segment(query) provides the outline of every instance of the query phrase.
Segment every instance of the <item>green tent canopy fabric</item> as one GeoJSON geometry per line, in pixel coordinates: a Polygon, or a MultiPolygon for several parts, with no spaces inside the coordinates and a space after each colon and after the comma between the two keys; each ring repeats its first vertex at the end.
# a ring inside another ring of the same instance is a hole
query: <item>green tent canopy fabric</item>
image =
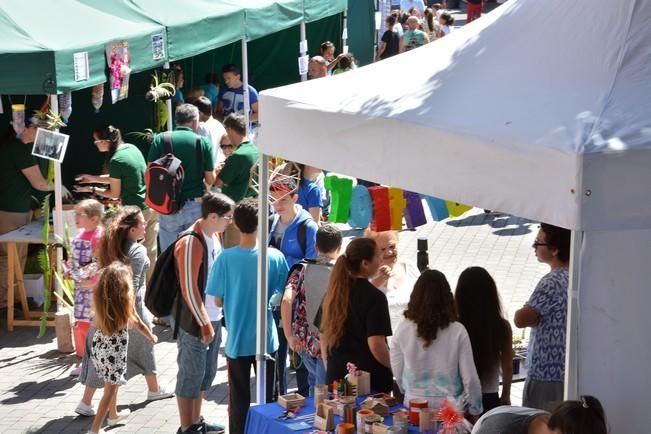
{"type": "Polygon", "coordinates": [[[165,34],[164,27],[148,19],[128,19],[105,13],[75,0],[59,0],[55,2],[39,0],[30,3],[29,8],[23,1],[13,0],[0,3],[0,90],[2,94],[36,94],[65,92],[89,87],[106,81],[106,68],[105,45],[113,41],[128,40],[131,57],[131,67],[134,72],[154,68],[166,60],[153,60],[151,45],[152,35],[165,34]],[[75,81],[74,53],[88,53],[88,79],[75,81]]]}
{"type": "Polygon", "coordinates": [[[21,0],[6,0],[0,6],[0,94],[29,94],[58,93],[82,89],[106,81],[105,47],[107,43],[128,40],[132,72],[137,72],[161,66],[164,62],[185,59],[240,40],[254,40],[298,25],[303,21],[308,23],[342,12],[346,7],[346,0],[159,0],[58,0],[54,2],[46,0],[33,0],[27,8],[21,0]],[[74,54],[88,52],[88,79],[75,82],[74,54]],[[162,34],[165,56],[155,60],[152,51],[152,38],[162,34]]]}

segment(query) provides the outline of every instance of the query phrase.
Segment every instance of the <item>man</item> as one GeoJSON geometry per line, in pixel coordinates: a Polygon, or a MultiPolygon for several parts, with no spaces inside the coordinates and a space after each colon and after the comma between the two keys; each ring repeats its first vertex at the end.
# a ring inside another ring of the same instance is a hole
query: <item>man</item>
{"type": "Polygon", "coordinates": [[[221,123],[213,117],[213,106],[209,99],[205,96],[200,96],[192,100],[192,104],[198,108],[199,112],[199,125],[197,129],[197,134],[210,139],[213,150],[213,157],[216,166],[223,162],[226,158],[222,150],[219,145],[222,137],[226,132],[221,123]]]}
{"type": "Polygon", "coordinates": [[[523,406],[546,410],[552,403],[563,400],[567,301],[567,294],[569,278],[570,230],[542,223],[533,246],[534,250],[539,261],[549,265],[552,270],[540,280],[526,304],[515,313],[514,322],[518,328],[532,327],[528,355],[530,361],[523,393],[523,406]]]}
{"type": "Polygon", "coordinates": [[[422,17],[424,13],[425,9],[425,5],[423,0],[400,0],[400,8],[402,12],[406,13],[412,8],[416,8],[418,13],[418,17],[422,17]]]}
{"type": "MultiPolygon", "coordinates": [[[[36,159],[31,153],[37,130],[40,125],[29,123],[18,139],[12,137],[2,147],[2,157],[0,163],[0,234],[5,234],[28,224],[31,220],[31,201],[32,189],[47,192],[53,191],[54,187],[43,176],[36,159]]],[[[7,299],[7,243],[0,243],[0,308],[6,307],[7,299]]],[[[27,244],[18,244],[17,247],[20,267],[24,267],[27,255],[27,244]]],[[[39,122],[34,117],[30,122],[39,122]]],[[[64,194],[69,194],[64,186],[64,194]]]]}
{"type": "Polygon", "coordinates": [[[378,48],[376,59],[381,60],[391,57],[400,53],[402,40],[399,34],[395,31],[393,29],[396,23],[396,18],[392,15],[387,16],[385,21],[386,29],[381,38],[380,44],[378,48]]]}
{"type": "Polygon", "coordinates": [[[425,32],[419,29],[420,22],[418,18],[414,16],[410,16],[407,20],[408,30],[404,32],[403,37],[403,41],[402,48],[404,51],[408,51],[426,44],[430,42],[429,38],[425,32]]]}
{"type": "MultiPolygon", "coordinates": [[[[177,298],[175,303],[179,303],[179,316],[177,345],[178,353],[177,359],[178,367],[176,393],[180,419],[180,427],[176,434],[205,433],[224,433],[224,428],[218,425],[208,424],[201,414],[202,401],[206,390],[210,388],[215,377],[217,361],[215,349],[218,353],[221,340],[221,311],[205,304],[206,297],[204,283],[215,259],[220,250],[217,234],[225,229],[232,217],[233,202],[223,194],[205,193],[201,203],[201,218],[196,221],[190,230],[198,234],[182,236],[173,247],[179,281],[181,297],[177,298]]],[[[173,312],[178,308],[175,304],[173,312]]]]}
{"type": "Polygon", "coordinates": [[[289,276],[281,306],[281,315],[284,333],[290,348],[300,354],[302,361],[308,372],[309,396],[314,396],[314,384],[325,384],[325,368],[321,358],[320,339],[319,330],[313,325],[320,305],[327,290],[330,273],[339,254],[342,244],[342,234],[334,225],[326,223],[319,228],[316,234],[316,247],[318,254],[316,260],[303,260],[294,266],[289,276]]]}
{"type": "MultiPolygon", "coordinates": [[[[258,148],[247,138],[247,128],[244,116],[233,112],[224,119],[224,125],[229,141],[236,148],[221,168],[217,170],[215,185],[222,188],[222,192],[236,202],[255,194],[251,188],[251,171],[257,163],[259,156],[258,148]]],[[[239,233],[234,225],[231,225],[224,234],[224,245],[228,248],[238,244],[239,233]]]]}
{"type": "MultiPolygon", "coordinates": [[[[223,307],[228,334],[225,349],[228,362],[229,403],[229,434],[243,434],[250,402],[250,375],[251,365],[255,367],[256,341],[257,284],[258,251],[257,240],[258,206],[257,200],[249,198],[241,201],[234,210],[234,223],[241,233],[238,246],[224,251],[217,259],[211,273],[207,288],[207,294],[214,296],[216,304],[223,307]]],[[[269,248],[268,253],[268,301],[283,289],[288,271],[288,266],[283,256],[277,249],[269,248]]],[[[267,308],[267,349],[271,356],[266,363],[266,400],[271,401],[273,397],[275,378],[275,353],[278,348],[278,338],[270,310],[267,308]]]]}
{"type": "MultiPolygon", "coordinates": [[[[219,93],[219,101],[216,112],[225,117],[232,113],[237,113],[244,114],[244,94],[243,83],[241,80],[241,71],[236,65],[230,64],[223,67],[222,72],[224,82],[224,86],[220,86],[219,93]]],[[[252,85],[248,86],[250,108],[249,115],[250,122],[257,122],[258,118],[258,92],[252,85]]]]}
{"type": "Polygon", "coordinates": [[[314,56],[309,60],[308,67],[308,79],[314,79],[326,77],[328,74],[328,64],[326,60],[321,56],[314,56]]]}
{"type": "MultiPolygon", "coordinates": [[[[204,180],[209,186],[215,182],[213,151],[209,139],[198,136],[195,132],[199,125],[199,110],[192,104],[180,104],[176,110],[176,119],[177,127],[171,134],[171,139],[173,154],[181,160],[185,175],[182,191],[182,199],[184,203],[180,210],[174,214],[159,216],[159,242],[161,251],[163,251],[176,240],[177,236],[199,218],[201,197],[205,189],[204,180]],[[201,161],[197,161],[197,145],[201,148],[201,161]]],[[[165,133],[161,133],[154,138],[148,154],[148,162],[152,162],[166,154],[165,145],[165,133]]]]}
{"type": "Polygon", "coordinates": [[[466,24],[476,19],[481,17],[485,0],[464,0],[467,4],[467,17],[466,24]]]}

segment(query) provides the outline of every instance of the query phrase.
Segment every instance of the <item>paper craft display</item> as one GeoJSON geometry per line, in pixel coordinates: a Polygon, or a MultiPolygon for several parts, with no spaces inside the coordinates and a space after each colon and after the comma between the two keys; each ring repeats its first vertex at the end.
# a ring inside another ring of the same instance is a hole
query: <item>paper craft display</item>
{"type": "Polygon", "coordinates": [[[25,104],[11,104],[12,114],[12,125],[14,130],[16,134],[16,138],[20,138],[25,129],[25,104]]]}
{"type": "Polygon", "coordinates": [[[59,115],[67,125],[70,116],[72,112],[72,99],[71,92],[68,92],[58,95],[58,101],[59,115]]]}
{"type": "Polygon", "coordinates": [[[330,406],[322,402],[317,408],[314,420],[314,428],[323,431],[332,431],[334,428],[334,409],[330,406]]]}
{"type": "Polygon", "coordinates": [[[367,228],[372,219],[373,213],[373,204],[367,188],[362,185],[357,185],[353,188],[350,209],[350,215],[348,223],[352,228],[367,228]]]}
{"type": "Polygon", "coordinates": [[[459,202],[446,201],[446,203],[450,217],[458,217],[473,208],[470,206],[458,203],[459,202]]]}
{"type": "Polygon", "coordinates": [[[369,397],[361,403],[361,408],[369,410],[376,414],[383,416],[387,416],[389,413],[389,407],[383,400],[369,397]]]}
{"type": "Polygon", "coordinates": [[[361,396],[370,394],[370,373],[365,371],[358,370],[354,364],[348,362],[347,367],[349,373],[346,375],[345,379],[351,386],[351,391],[353,396],[361,396]]]}
{"type": "Polygon", "coordinates": [[[295,407],[301,407],[305,405],[305,398],[301,395],[297,393],[288,394],[279,396],[277,401],[283,408],[287,409],[295,407]]]}
{"type": "Polygon", "coordinates": [[[390,427],[382,423],[377,422],[373,424],[372,429],[372,434],[390,434],[391,432],[389,429],[390,427]]]}
{"type": "Polygon", "coordinates": [[[111,93],[112,103],[128,98],[130,71],[131,73],[128,45],[128,41],[122,41],[113,43],[106,44],[106,54],[109,71],[109,80],[111,93]]]}
{"type": "Polygon", "coordinates": [[[406,205],[406,201],[404,197],[403,192],[401,189],[393,187],[389,187],[389,202],[391,218],[391,229],[398,231],[402,229],[402,223],[403,215],[406,205]]]}
{"type": "Polygon", "coordinates": [[[374,186],[367,189],[370,195],[373,203],[373,217],[371,223],[371,230],[378,232],[386,231],[391,229],[391,217],[389,197],[389,188],[385,186],[374,186]]]}
{"type": "Polygon", "coordinates": [[[426,224],[426,218],[422,202],[422,198],[420,194],[408,191],[403,192],[406,203],[404,212],[406,224],[409,229],[413,229],[426,224]]]}
{"type": "Polygon", "coordinates": [[[349,214],[353,188],[353,180],[351,179],[329,174],[324,181],[324,185],[331,195],[331,209],[328,221],[336,223],[347,223],[349,218],[349,214]]]}
{"type": "Polygon", "coordinates": [[[104,90],[104,83],[96,85],[92,88],[91,99],[91,103],[95,110],[95,113],[99,113],[101,108],[103,104],[104,90]]]}
{"type": "Polygon", "coordinates": [[[449,217],[449,212],[445,201],[431,196],[424,196],[430,210],[432,217],[435,221],[441,221],[449,217]]]}

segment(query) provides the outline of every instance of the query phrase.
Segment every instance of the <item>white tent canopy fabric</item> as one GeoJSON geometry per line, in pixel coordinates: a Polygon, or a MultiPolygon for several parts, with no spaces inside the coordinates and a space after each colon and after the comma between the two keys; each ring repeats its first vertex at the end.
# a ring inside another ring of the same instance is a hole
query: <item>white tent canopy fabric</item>
{"type": "Polygon", "coordinates": [[[292,85],[261,92],[259,146],[264,153],[417,192],[497,210],[574,229],[574,256],[572,268],[570,334],[568,373],[579,393],[593,394],[604,402],[612,433],[648,433],[651,350],[647,336],[651,326],[651,296],[645,271],[651,261],[651,25],[651,0],[590,1],[586,0],[511,0],[489,14],[438,41],[415,50],[341,75],[292,85]]]}
{"type": "Polygon", "coordinates": [[[651,159],[651,61],[651,1],[623,0],[615,2],[511,0],[485,17],[427,46],[345,74],[269,90],[261,94],[261,130],[259,142],[263,152],[419,192],[544,221],[574,229],[638,228],[651,227],[651,190],[644,184],[651,159]]]}

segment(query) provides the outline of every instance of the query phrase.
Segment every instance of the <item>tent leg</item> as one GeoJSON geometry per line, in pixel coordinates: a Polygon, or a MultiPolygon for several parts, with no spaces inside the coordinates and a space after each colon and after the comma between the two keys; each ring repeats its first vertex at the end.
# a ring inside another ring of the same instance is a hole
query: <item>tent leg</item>
{"type": "Polygon", "coordinates": [[[347,8],[346,8],[343,13],[343,21],[342,42],[342,52],[347,52],[348,48],[348,32],[347,27],[348,21],[347,12],[347,8]]]}
{"type": "Polygon", "coordinates": [[[247,41],[243,38],[241,42],[242,60],[242,71],[243,93],[244,110],[245,122],[247,126],[247,130],[250,134],[250,105],[248,83],[249,85],[248,76],[248,48],[247,41]]]}
{"type": "Polygon", "coordinates": [[[571,235],[569,278],[567,305],[566,336],[565,371],[564,388],[564,400],[573,400],[578,399],[579,395],[578,386],[578,328],[579,324],[578,297],[578,290],[580,281],[580,271],[581,249],[583,238],[583,232],[579,231],[573,230],[571,235]]]}
{"type": "MultiPolygon", "coordinates": [[[[300,48],[300,56],[302,57],[306,55],[307,55],[307,51],[306,30],[306,26],[305,22],[301,22],[299,27],[300,31],[300,43],[301,41],[300,48]]],[[[306,72],[305,74],[301,74],[301,81],[306,81],[308,77],[306,72]]]]}
{"type": "MultiPolygon", "coordinates": [[[[54,213],[54,231],[56,236],[63,240],[65,235],[64,222],[63,218],[62,189],[61,162],[53,161],[54,173],[54,200],[55,204],[54,213]]],[[[50,96],[50,108],[53,113],[58,114],[59,110],[58,103],[58,98],[56,94],[50,96]]],[[[57,249],[57,262],[56,266],[57,272],[62,273],[61,265],[62,250],[59,246],[57,249]]],[[[59,295],[62,296],[62,290],[57,283],[56,286],[56,290],[59,295]]],[[[61,305],[57,297],[57,311],[61,305]]]]}
{"type": "MultiPolygon", "coordinates": [[[[171,132],[173,130],[172,123],[173,115],[174,115],[172,107],[172,100],[173,99],[169,98],[165,101],[168,113],[167,131],[171,132]]],[[[164,63],[164,68],[166,69],[170,69],[170,65],[169,61],[164,63]]],[[[173,84],[176,86],[176,83],[173,84]]]]}
{"type": "Polygon", "coordinates": [[[257,300],[256,343],[256,402],[259,404],[266,404],[266,362],[265,358],[267,353],[266,343],[267,339],[267,326],[268,298],[267,294],[268,290],[267,261],[268,208],[269,204],[268,199],[268,156],[262,153],[259,163],[259,178],[258,245],[259,254],[258,261],[257,300]]]}

